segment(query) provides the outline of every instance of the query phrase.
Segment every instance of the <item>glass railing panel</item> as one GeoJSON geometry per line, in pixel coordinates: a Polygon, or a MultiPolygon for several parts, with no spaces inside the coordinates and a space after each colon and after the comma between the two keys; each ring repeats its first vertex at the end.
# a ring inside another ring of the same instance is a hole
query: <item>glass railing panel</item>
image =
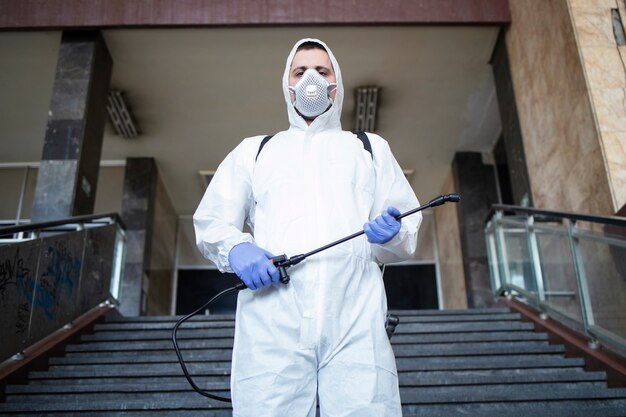
{"type": "Polygon", "coordinates": [[[538,307],[541,311],[571,327],[583,331],[594,343],[598,341],[626,354],[626,223],[624,218],[552,211],[522,207],[494,205],[495,212],[486,225],[485,232],[494,295],[501,295],[504,288],[519,300],[538,307]]]}
{"type": "Polygon", "coordinates": [[[522,295],[528,297],[531,302],[536,302],[536,285],[532,271],[532,267],[528,243],[528,234],[525,228],[524,224],[508,223],[502,224],[501,234],[501,238],[503,249],[504,274],[506,283],[516,289],[521,290],[522,295]]]}
{"type": "Polygon", "coordinates": [[[112,266],[110,285],[109,292],[110,290],[110,295],[114,300],[119,301],[121,281],[124,273],[124,268],[126,252],[126,240],[125,231],[117,224],[115,236],[114,251],[112,266]]]}
{"type": "Polygon", "coordinates": [[[562,228],[547,228],[535,226],[535,232],[541,265],[542,291],[540,297],[546,306],[571,320],[581,323],[583,319],[579,294],[571,249],[567,232],[562,228]]]}
{"type": "Polygon", "coordinates": [[[77,317],[111,298],[111,279],[116,279],[118,288],[123,265],[125,241],[123,229],[116,222],[96,222],[97,219],[89,219],[90,223],[76,224],[64,233],[57,232],[57,225],[54,234],[35,233],[36,238],[0,245],[0,322],[0,334],[7,336],[0,345],[0,362],[8,358],[72,321],[77,317]]]}
{"type": "Polygon", "coordinates": [[[577,249],[584,268],[583,280],[586,281],[590,314],[588,325],[592,326],[591,331],[595,328],[621,339],[622,343],[626,342],[626,241],[605,241],[606,238],[588,235],[581,235],[577,240],[577,249]]]}
{"type": "Polygon", "coordinates": [[[502,284],[502,280],[500,274],[500,267],[498,261],[498,256],[497,241],[495,227],[495,222],[491,220],[485,230],[485,239],[487,246],[487,252],[490,275],[491,285],[494,297],[498,297],[502,284]]]}

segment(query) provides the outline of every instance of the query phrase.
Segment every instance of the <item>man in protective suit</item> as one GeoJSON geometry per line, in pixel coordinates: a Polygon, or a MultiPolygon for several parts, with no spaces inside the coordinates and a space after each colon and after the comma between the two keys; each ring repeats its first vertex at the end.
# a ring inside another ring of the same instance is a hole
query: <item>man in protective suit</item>
{"type": "Polygon", "coordinates": [[[194,216],[197,245],[205,257],[214,262],[222,272],[235,272],[251,290],[240,291],[238,299],[231,382],[234,417],[314,417],[318,396],[321,417],[396,417],[402,415],[395,359],[385,330],[386,298],[379,263],[397,262],[411,257],[415,249],[421,217],[419,213],[397,221],[393,216],[420,205],[384,138],[368,132],[371,154],[355,134],[341,129],[340,118],[344,94],[340,68],[329,48],[317,39],[303,39],[296,43],[288,57],[282,82],[290,126],[288,130],[277,133],[260,149],[264,136],[248,137],[231,152],[219,166],[194,216]],[[367,238],[357,238],[310,257],[290,270],[291,282],[287,285],[280,284],[278,272],[268,259],[276,254],[302,254],[361,229],[365,230],[367,238]],[[246,221],[252,233],[241,232],[246,221]]]}

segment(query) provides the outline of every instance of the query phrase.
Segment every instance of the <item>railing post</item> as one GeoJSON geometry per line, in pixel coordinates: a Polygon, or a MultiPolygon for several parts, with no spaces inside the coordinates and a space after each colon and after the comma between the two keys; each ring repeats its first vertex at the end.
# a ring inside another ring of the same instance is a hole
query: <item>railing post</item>
{"type": "Polygon", "coordinates": [[[593,313],[585,271],[584,262],[582,258],[578,247],[577,226],[575,220],[570,220],[567,230],[570,247],[578,290],[581,307],[581,311],[585,333],[589,335],[589,328],[594,325],[594,320],[593,313]]]}
{"type": "Polygon", "coordinates": [[[487,246],[487,251],[491,282],[492,286],[492,292],[495,298],[499,295],[502,286],[499,269],[496,239],[496,232],[494,220],[492,217],[485,229],[485,239],[487,246]]]}
{"type": "Polygon", "coordinates": [[[532,273],[537,294],[537,306],[540,307],[545,300],[545,292],[544,283],[541,265],[541,261],[534,224],[534,215],[528,215],[526,222],[526,228],[528,247],[531,264],[532,273]]]}
{"type": "Polygon", "coordinates": [[[115,238],[112,274],[110,282],[110,296],[117,302],[119,302],[120,289],[121,281],[124,271],[125,255],[126,251],[125,249],[126,239],[124,230],[118,224],[115,238]]]}
{"type": "Polygon", "coordinates": [[[497,256],[497,266],[499,269],[499,278],[504,280],[504,286],[500,281],[500,288],[507,288],[508,284],[510,284],[510,278],[508,268],[508,257],[506,251],[506,246],[504,242],[504,233],[501,222],[504,213],[500,210],[497,210],[494,217],[494,233],[497,256]]]}

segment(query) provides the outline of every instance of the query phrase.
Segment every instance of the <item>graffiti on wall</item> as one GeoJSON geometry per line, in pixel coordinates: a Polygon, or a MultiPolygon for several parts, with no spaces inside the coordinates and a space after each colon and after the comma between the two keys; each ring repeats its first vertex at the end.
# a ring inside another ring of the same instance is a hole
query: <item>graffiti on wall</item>
{"type": "Polygon", "coordinates": [[[17,248],[15,254],[12,258],[0,260],[0,299],[4,303],[17,302],[17,311],[15,327],[15,334],[21,334],[26,333],[31,309],[32,297],[28,297],[24,292],[20,290],[18,283],[22,283],[26,280],[32,280],[31,269],[25,265],[25,260],[21,257],[19,248],[17,248]],[[17,292],[19,296],[17,300],[8,299],[17,292]]]}
{"type": "MultiPolygon", "coordinates": [[[[81,259],[72,256],[64,240],[54,242],[47,248],[43,254],[45,269],[41,274],[38,282],[25,282],[25,289],[32,292],[34,296],[33,304],[35,309],[40,308],[47,319],[52,320],[56,319],[57,312],[59,309],[60,302],[71,298],[75,288],[78,284],[81,266],[81,259]]],[[[25,295],[30,294],[26,291],[25,295]]]]}
{"type": "Polygon", "coordinates": [[[46,248],[42,254],[42,272],[38,280],[33,276],[32,269],[28,267],[20,256],[18,247],[14,259],[6,259],[0,260],[0,298],[8,302],[18,302],[16,329],[18,333],[26,331],[31,304],[35,310],[41,310],[48,320],[56,320],[61,301],[71,299],[80,277],[81,260],[71,254],[63,240],[54,242],[46,248]],[[6,296],[11,293],[11,286],[16,290],[18,300],[5,300],[6,296]]]}

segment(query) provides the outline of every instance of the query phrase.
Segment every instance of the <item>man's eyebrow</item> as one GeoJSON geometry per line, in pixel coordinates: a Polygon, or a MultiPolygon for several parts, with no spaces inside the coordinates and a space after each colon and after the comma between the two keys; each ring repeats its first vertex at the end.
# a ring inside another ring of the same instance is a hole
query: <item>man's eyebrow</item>
{"type": "MultiPolygon", "coordinates": [[[[301,65],[303,66],[294,67],[291,71],[300,70],[306,70],[313,67],[309,67],[305,65],[301,65]]],[[[330,68],[322,65],[317,65],[319,66],[315,66],[314,69],[317,70],[323,69],[326,70],[330,70],[330,68]]]]}

